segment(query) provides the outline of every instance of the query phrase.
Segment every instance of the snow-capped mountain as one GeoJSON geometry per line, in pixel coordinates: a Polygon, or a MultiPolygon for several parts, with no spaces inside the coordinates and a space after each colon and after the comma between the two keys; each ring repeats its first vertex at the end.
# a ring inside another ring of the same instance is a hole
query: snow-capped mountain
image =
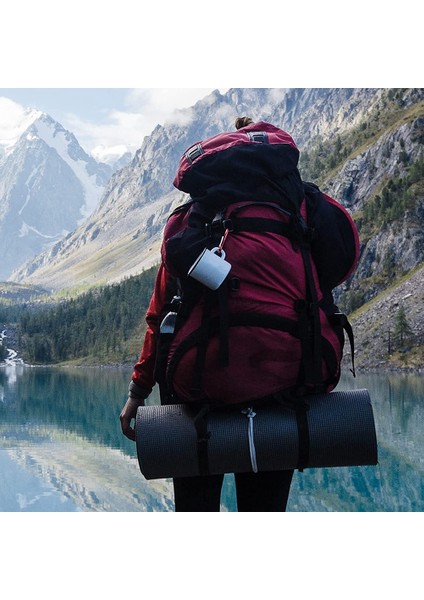
{"type": "Polygon", "coordinates": [[[5,279],[21,264],[39,253],[74,229],[93,212],[113,169],[108,165],[99,163],[82,149],[74,135],[45,113],[40,112],[14,145],[6,150],[0,160],[0,279],[5,279]]]}

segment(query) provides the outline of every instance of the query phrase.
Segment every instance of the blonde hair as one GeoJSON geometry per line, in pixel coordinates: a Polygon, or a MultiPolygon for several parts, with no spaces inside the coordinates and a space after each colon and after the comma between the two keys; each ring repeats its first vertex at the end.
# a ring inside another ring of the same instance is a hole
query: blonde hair
{"type": "Polygon", "coordinates": [[[250,117],[244,116],[242,117],[240,117],[236,118],[235,122],[235,126],[237,130],[248,125],[253,123],[254,122],[250,117]]]}

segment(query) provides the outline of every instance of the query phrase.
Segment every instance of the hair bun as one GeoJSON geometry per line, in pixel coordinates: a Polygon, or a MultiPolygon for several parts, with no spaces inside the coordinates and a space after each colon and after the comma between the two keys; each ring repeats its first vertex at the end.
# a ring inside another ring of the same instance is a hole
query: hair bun
{"type": "Polygon", "coordinates": [[[237,130],[246,126],[253,123],[253,120],[249,117],[243,116],[245,117],[238,117],[235,121],[235,126],[237,130]]]}

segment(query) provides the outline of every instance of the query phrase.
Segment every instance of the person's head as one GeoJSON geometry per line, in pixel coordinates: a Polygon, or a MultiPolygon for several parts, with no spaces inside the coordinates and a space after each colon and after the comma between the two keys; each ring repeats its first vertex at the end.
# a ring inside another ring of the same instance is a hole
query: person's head
{"type": "Polygon", "coordinates": [[[254,122],[250,117],[244,116],[242,117],[240,117],[236,118],[235,123],[235,127],[237,130],[253,123],[254,122]]]}

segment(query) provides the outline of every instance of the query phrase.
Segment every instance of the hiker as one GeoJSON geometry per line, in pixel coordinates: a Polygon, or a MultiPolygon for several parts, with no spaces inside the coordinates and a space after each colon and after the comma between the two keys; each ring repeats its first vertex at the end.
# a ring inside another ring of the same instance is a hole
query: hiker
{"type": "MultiPolygon", "coordinates": [[[[265,122],[254,123],[249,117],[239,117],[235,122],[236,131],[218,135],[190,147],[182,157],[174,183],[177,188],[190,194],[190,200],[171,214],[165,229],[155,287],[146,316],[147,328],[140,357],[134,368],[127,401],[120,415],[122,431],[131,440],[137,439],[131,423],[155,384],[159,384],[162,404],[215,402],[221,404],[259,403],[282,394],[290,399],[302,394],[331,391],[338,383],[346,323],[334,304],[331,290],[349,276],[357,262],[359,245],[355,228],[346,211],[312,184],[302,182],[297,167],[299,153],[291,137],[281,130],[265,122]],[[195,270],[207,247],[210,257],[228,258],[236,263],[224,272],[224,282],[210,283],[210,265],[199,276],[195,270]],[[306,225],[313,217],[313,228],[306,225]]],[[[239,512],[282,512],[286,510],[294,470],[234,473],[239,512]]],[[[223,474],[173,478],[175,511],[219,511],[223,474]]]]}

